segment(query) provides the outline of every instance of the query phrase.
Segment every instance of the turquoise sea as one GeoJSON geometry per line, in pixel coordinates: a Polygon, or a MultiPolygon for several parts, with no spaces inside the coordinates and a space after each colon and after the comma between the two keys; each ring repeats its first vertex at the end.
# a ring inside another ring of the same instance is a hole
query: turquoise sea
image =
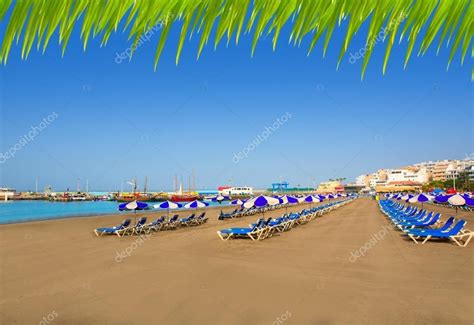
{"type": "MultiPolygon", "coordinates": [[[[118,211],[118,203],[114,201],[95,201],[73,202],[60,202],[38,201],[8,201],[6,202],[0,201],[0,224],[14,223],[41,220],[62,218],[95,215],[100,215],[120,213],[133,213],[131,212],[122,212],[118,211]]],[[[208,202],[212,206],[220,205],[216,202],[208,202]]],[[[151,206],[157,203],[150,202],[151,206]]],[[[222,205],[228,204],[228,202],[223,202],[222,205]]]]}

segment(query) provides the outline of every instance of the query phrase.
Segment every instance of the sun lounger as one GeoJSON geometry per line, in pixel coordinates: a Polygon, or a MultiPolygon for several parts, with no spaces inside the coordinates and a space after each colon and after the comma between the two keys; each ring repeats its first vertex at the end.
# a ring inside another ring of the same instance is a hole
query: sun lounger
{"type": "Polygon", "coordinates": [[[248,228],[230,228],[217,231],[218,235],[221,239],[221,240],[226,241],[232,238],[249,238],[253,241],[257,241],[266,238],[269,230],[269,228],[265,226],[266,220],[260,219],[254,227],[248,228]]]}
{"type": "Polygon", "coordinates": [[[141,232],[145,232],[146,226],[147,217],[140,217],[137,222],[136,225],[127,229],[122,231],[122,235],[137,235],[143,233],[141,232]]]}
{"type": "Polygon", "coordinates": [[[164,223],[163,228],[163,229],[170,230],[175,229],[180,225],[179,216],[180,215],[174,215],[173,217],[168,220],[168,221],[164,223]]]}
{"type": "Polygon", "coordinates": [[[164,225],[165,221],[166,218],[163,216],[159,218],[147,225],[147,228],[148,232],[153,231],[158,231],[162,229],[164,225]]]}
{"type": "Polygon", "coordinates": [[[396,225],[402,230],[405,228],[425,227],[431,226],[434,225],[439,222],[440,218],[440,214],[439,213],[431,217],[418,221],[413,221],[403,222],[396,225]]]}
{"type": "Polygon", "coordinates": [[[406,228],[402,230],[405,232],[409,232],[412,234],[420,233],[422,234],[426,232],[426,230],[432,230],[447,231],[454,223],[455,219],[454,217],[450,217],[440,228],[432,228],[428,227],[420,228],[406,228]]]}
{"type": "Polygon", "coordinates": [[[105,234],[121,236],[125,231],[129,229],[131,223],[131,219],[126,219],[121,223],[123,224],[113,227],[98,228],[94,230],[96,236],[102,236],[105,234]]]}
{"type": "Polygon", "coordinates": [[[195,213],[194,215],[194,213],[189,216],[185,218],[180,219],[179,221],[181,226],[190,226],[194,224],[195,213]]]}
{"type": "Polygon", "coordinates": [[[202,212],[199,216],[195,218],[194,223],[196,225],[200,225],[206,223],[208,221],[208,217],[206,217],[206,212],[202,212]]]}
{"type": "Polygon", "coordinates": [[[219,214],[218,220],[222,220],[229,219],[235,217],[235,213],[236,214],[238,210],[236,208],[233,212],[227,213],[223,213],[221,210],[220,216],[219,214]]]}
{"type": "Polygon", "coordinates": [[[443,239],[449,239],[454,241],[457,245],[462,247],[466,247],[474,235],[474,232],[464,228],[466,221],[464,220],[459,220],[451,229],[444,231],[436,229],[428,229],[423,232],[409,232],[407,233],[410,238],[418,244],[417,239],[424,238],[422,245],[432,238],[443,239]]]}

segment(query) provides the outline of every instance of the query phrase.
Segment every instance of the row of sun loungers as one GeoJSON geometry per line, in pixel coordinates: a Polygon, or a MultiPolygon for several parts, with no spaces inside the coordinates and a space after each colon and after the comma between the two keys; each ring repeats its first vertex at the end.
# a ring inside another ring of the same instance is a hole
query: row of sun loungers
{"type": "Polygon", "coordinates": [[[385,214],[393,225],[400,230],[415,242],[424,244],[431,239],[438,239],[451,240],[461,247],[466,247],[474,235],[474,232],[465,228],[466,221],[461,219],[456,221],[454,217],[450,217],[445,223],[441,222],[439,213],[428,212],[427,210],[401,204],[388,200],[381,200],[379,203],[381,211],[385,214]]]}
{"type": "Polygon", "coordinates": [[[310,209],[304,209],[298,213],[286,214],[278,218],[269,218],[266,220],[262,218],[258,219],[255,224],[250,224],[249,227],[241,228],[229,228],[217,231],[218,236],[224,241],[226,241],[230,239],[243,238],[251,239],[253,241],[257,241],[265,239],[274,235],[275,233],[288,231],[298,225],[304,224],[352,201],[354,199],[346,199],[337,202],[333,202],[310,209]]]}
{"type": "Polygon", "coordinates": [[[274,206],[270,206],[266,207],[258,208],[253,207],[248,209],[246,208],[235,209],[234,211],[227,213],[223,213],[221,210],[220,216],[219,214],[218,220],[223,220],[248,216],[258,214],[265,213],[265,212],[281,208],[283,206],[281,205],[276,205],[274,206]]]}
{"type": "Polygon", "coordinates": [[[163,216],[147,224],[147,217],[140,217],[134,227],[131,223],[131,219],[126,219],[119,225],[114,227],[98,228],[94,230],[95,236],[112,235],[116,235],[120,237],[128,235],[133,235],[150,234],[151,232],[165,230],[173,230],[179,227],[184,227],[197,226],[207,222],[208,219],[205,212],[198,216],[193,214],[185,218],[179,218],[178,214],[168,219],[163,216]]]}

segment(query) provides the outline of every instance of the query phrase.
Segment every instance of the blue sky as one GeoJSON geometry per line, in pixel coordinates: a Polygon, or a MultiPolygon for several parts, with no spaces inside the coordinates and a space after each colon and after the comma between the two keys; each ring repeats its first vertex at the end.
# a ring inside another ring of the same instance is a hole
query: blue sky
{"type": "MultiPolygon", "coordinates": [[[[424,57],[413,57],[405,71],[403,67],[406,43],[395,47],[385,77],[381,72],[385,44],[377,44],[364,81],[360,80],[362,59],[351,65],[346,57],[337,71],[336,65],[344,30],[337,30],[324,59],[320,44],[308,58],[305,43],[300,48],[287,45],[288,30],[284,31],[276,51],[272,51],[270,38],[259,43],[254,57],[250,57],[251,37],[243,37],[239,46],[222,44],[215,52],[212,46],[205,48],[201,58],[196,61],[197,39],[186,43],[179,66],[174,65],[178,28],[174,28],[157,70],[153,72],[153,59],[158,38],[158,32],[138,49],[131,62],[116,63],[116,56],[130,46],[124,34],[113,36],[106,47],[100,48],[100,39],[90,42],[85,53],[76,30],[63,59],[55,37],[45,55],[32,52],[27,61],[20,61],[20,48],[14,47],[6,66],[0,67],[0,152],[5,153],[44,118],[55,112],[58,117],[0,166],[0,185],[15,187],[20,190],[34,189],[36,177],[41,188],[49,184],[55,189],[75,188],[77,179],[89,180],[90,188],[100,190],[118,190],[122,181],[138,177],[140,184],[147,175],[152,189],[172,189],[174,175],[182,176],[186,184],[189,175],[195,170],[197,187],[212,188],[228,183],[266,188],[281,178],[293,185],[310,186],[330,178],[343,177],[352,180],[357,176],[381,168],[397,167],[425,160],[464,158],[473,152],[473,85],[471,79],[472,60],[468,57],[463,68],[457,58],[446,72],[448,50],[444,49],[437,55],[432,48],[424,57]],[[289,120],[235,164],[232,157],[245,148],[269,126],[286,113],[292,114],[289,120]]],[[[364,46],[366,32],[364,28],[354,39],[348,52],[355,52],[364,46]]],[[[0,25],[0,36],[6,26],[3,21],[0,25]]]]}

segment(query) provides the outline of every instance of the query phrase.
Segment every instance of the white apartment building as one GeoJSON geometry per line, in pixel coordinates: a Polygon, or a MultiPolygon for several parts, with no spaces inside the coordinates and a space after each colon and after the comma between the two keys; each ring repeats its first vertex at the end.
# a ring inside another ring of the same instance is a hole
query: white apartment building
{"type": "Polygon", "coordinates": [[[443,165],[448,165],[453,160],[439,160],[437,161],[431,161],[414,164],[414,166],[420,168],[424,167],[426,168],[428,173],[432,173],[436,166],[443,165]]]}
{"type": "Polygon", "coordinates": [[[370,175],[370,178],[369,185],[371,189],[375,189],[378,186],[383,186],[387,184],[387,171],[382,169],[382,170],[377,171],[377,172],[370,175]]]}
{"type": "Polygon", "coordinates": [[[16,194],[16,190],[11,188],[2,188],[4,187],[0,188],[0,200],[4,200],[6,201],[10,198],[11,198],[16,194]]]}
{"type": "Polygon", "coordinates": [[[236,195],[253,195],[254,191],[252,187],[247,187],[243,186],[245,187],[233,187],[225,188],[221,190],[219,190],[219,194],[224,195],[231,195],[229,196],[236,195]]]}
{"type": "Polygon", "coordinates": [[[407,167],[406,168],[396,169],[387,170],[387,183],[398,182],[404,182],[408,181],[422,184],[429,181],[429,173],[427,172],[427,168],[423,167],[419,168],[407,167]]]}
{"type": "Polygon", "coordinates": [[[455,162],[451,162],[446,168],[445,172],[445,176],[446,180],[450,180],[457,179],[459,175],[460,172],[465,169],[460,170],[455,162]]]}
{"type": "Polygon", "coordinates": [[[468,177],[471,182],[474,182],[474,165],[472,165],[468,167],[464,170],[468,173],[468,177]]]}
{"type": "Polygon", "coordinates": [[[370,181],[369,179],[369,175],[361,175],[356,178],[356,184],[357,186],[361,186],[368,187],[370,181]]]}
{"type": "Polygon", "coordinates": [[[467,171],[472,179],[472,173],[474,169],[474,160],[469,157],[467,159],[461,160],[444,160],[423,162],[415,164],[414,165],[395,169],[381,169],[372,174],[359,175],[356,179],[356,184],[374,189],[378,186],[390,185],[390,183],[397,183],[399,184],[408,182],[415,183],[424,184],[434,180],[438,180],[443,181],[459,177],[460,172],[467,171]]]}

